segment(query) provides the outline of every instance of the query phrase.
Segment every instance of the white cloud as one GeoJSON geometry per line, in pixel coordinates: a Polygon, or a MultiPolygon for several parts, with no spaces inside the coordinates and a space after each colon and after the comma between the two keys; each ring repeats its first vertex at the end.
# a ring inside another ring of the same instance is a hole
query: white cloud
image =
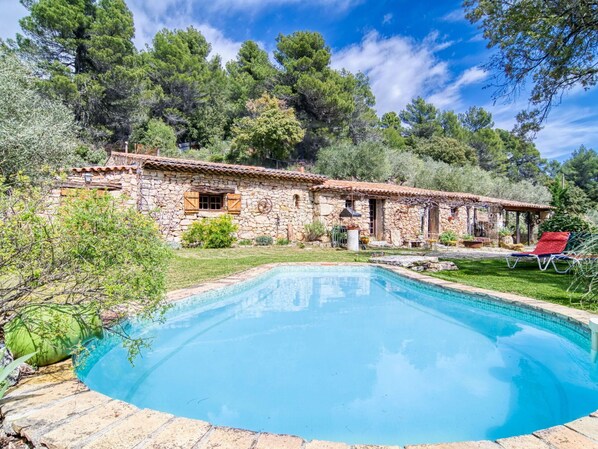
{"type": "Polygon", "coordinates": [[[14,38],[15,34],[20,31],[19,19],[27,15],[27,10],[22,6],[18,0],[0,0],[0,10],[2,13],[0,16],[0,38],[6,39],[7,38],[14,38]]]}
{"type": "Polygon", "coordinates": [[[461,7],[448,13],[441,18],[442,21],[449,22],[458,22],[466,20],[464,11],[461,7]]]}
{"type": "Polygon", "coordinates": [[[392,13],[388,13],[383,16],[383,20],[382,22],[383,24],[387,24],[391,22],[393,18],[393,14],[392,13]]]}
{"type": "Polygon", "coordinates": [[[439,42],[437,33],[432,33],[421,42],[402,36],[382,37],[376,32],[369,32],[360,43],[350,46],[333,55],[333,66],[337,68],[345,68],[353,72],[361,71],[369,76],[372,89],[377,99],[377,110],[380,114],[390,111],[400,111],[415,97],[420,96],[438,101],[443,100],[442,95],[450,95],[450,100],[453,104],[460,102],[460,88],[481,81],[486,75],[480,68],[474,67],[464,71],[454,82],[447,62],[440,60],[435,53],[449,46],[450,42],[439,42]]]}
{"type": "MultiPolygon", "coordinates": [[[[543,128],[536,136],[535,143],[543,157],[551,159],[561,159],[566,157],[581,145],[597,148],[598,140],[598,112],[592,108],[578,106],[574,104],[566,104],[553,108],[543,128]]],[[[509,130],[513,128],[516,122],[514,115],[527,107],[527,101],[522,99],[512,103],[496,105],[489,104],[483,107],[492,112],[496,127],[509,130]]]]}
{"type": "Polygon", "coordinates": [[[440,108],[444,108],[461,109],[461,89],[466,86],[479,83],[488,77],[488,73],[484,70],[478,67],[471,67],[464,72],[454,82],[449,84],[442,90],[430,96],[428,100],[440,108]]]}
{"type": "Polygon", "coordinates": [[[190,0],[172,0],[152,1],[134,0],[129,2],[129,7],[133,13],[136,27],[136,45],[141,48],[150,43],[156,32],[164,28],[175,29],[183,29],[192,26],[200,30],[212,47],[212,54],[219,54],[224,62],[234,59],[242,43],[226,37],[223,33],[206,22],[198,22],[193,19],[192,6],[190,0]]]}

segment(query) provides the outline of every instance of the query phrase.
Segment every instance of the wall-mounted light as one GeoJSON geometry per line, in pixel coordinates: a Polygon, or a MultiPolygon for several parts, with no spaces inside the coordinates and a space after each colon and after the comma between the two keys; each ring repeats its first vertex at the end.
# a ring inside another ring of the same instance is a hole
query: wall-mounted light
{"type": "Polygon", "coordinates": [[[83,176],[84,181],[86,184],[90,184],[92,180],[92,174],[89,172],[85,172],[83,176]]]}

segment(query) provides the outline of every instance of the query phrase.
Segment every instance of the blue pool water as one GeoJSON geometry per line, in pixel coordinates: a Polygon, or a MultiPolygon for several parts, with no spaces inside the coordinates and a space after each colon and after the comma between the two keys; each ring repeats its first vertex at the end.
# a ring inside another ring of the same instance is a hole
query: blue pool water
{"type": "Polygon", "coordinates": [[[79,369],[79,377],[92,389],[136,405],[208,421],[220,425],[350,443],[405,444],[500,438],[527,433],[575,419],[598,409],[598,368],[591,360],[588,334],[581,328],[529,311],[426,286],[375,267],[281,267],[258,279],[220,292],[193,298],[175,305],[162,324],[132,323],[130,329],[131,335],[153,338],[153,345],[130,365],[126,352],[115,338],[94,342],[91,355],[79,369]]]}

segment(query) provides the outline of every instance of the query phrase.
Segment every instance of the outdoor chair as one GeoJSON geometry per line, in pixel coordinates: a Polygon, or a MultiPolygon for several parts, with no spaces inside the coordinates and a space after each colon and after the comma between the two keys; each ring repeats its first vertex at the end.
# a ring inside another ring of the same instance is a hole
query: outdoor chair
{"type": "Polygon", "coordinates": [[[591,233],[581,232],[576,233],[571,233],[565,250],[560,254],[555,254],[551,256],[550,261],[556,273],[566,274],[577,265],[584,261],[595,261],[598,259],[598,255],[577,254],[580,247],[587,239],[591,237],[591,233]],[[556,263],[561,261],[561,267],[556,263]]]}
{"type": "Polygon", "coordinates": [[[513,253],[506,257],[507,266],[511,269],[514,269],[520,261],[525,259],[537,261],[540,270],[545,271],[552,261],[553,256],[562,255],[567,245],[570,234],[569,232],[547,232],[543,233],[534,250],[530,252],[525,252],[513,253]]]}

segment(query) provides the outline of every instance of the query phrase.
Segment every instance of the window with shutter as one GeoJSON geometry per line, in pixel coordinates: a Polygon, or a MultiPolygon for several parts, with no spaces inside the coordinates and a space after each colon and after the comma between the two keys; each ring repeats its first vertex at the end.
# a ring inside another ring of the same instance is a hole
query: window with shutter
{"type": "Polygon", "coordinates": [[[241,194],[230,193],[228,194],[227,195],[227,209],[229,214],[237,215],[241,213],[241,194]]]}
{"type": "Polygon", "coordinates": [[[186,214],[197,213],[200,207],[200,196],[199,192],[184,192],[184,211],[186,214]]]}

